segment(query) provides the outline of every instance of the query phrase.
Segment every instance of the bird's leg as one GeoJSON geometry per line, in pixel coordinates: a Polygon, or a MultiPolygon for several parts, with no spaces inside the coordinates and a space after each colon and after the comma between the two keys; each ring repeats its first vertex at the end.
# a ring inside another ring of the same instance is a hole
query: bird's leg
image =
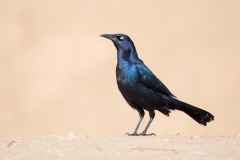
{"type": "Polygon", "coordinates": [[[141,108],[137,109],[138,113],[139,111],[139,116],[140,118],[134,131],[133,134],[127,133],[125,133],[129,136],[137,136],[140,134],[137,134],[138,129],[140,125],[145,114],[143,109],[141,108]]]}
{"type": "Polygon", "coordinates": [[[143,136],[150,136],[154,135],[157,136],[153,133],[149,134],[146,134],[147,131],[149,127],[155,116],[155,114],[154,109],[153,111],[149,111],[150,119],[147,124],[145,128],[141,134],[138,135],[143,136]]]}
{"type": "Polygon", "coordinates": [[[137,131],[142,121],[143,117],[140,117],[140,118],[135,129],[133,134],[137,134],[137,131]]]}

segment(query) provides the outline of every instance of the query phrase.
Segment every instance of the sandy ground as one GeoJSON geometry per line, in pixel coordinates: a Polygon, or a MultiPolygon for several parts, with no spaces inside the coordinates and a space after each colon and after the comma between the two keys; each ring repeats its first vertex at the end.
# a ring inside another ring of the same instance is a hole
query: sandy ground
{"type": "Polygon", "coordinates": [[[171,159],[169,160],[176,159],[214,159],[218,160],[225,159],[240,159],[240,135],[236,136],[196,136],[168,135],[164,135],[148,137],[108,136],[89,136],[77,135],[74,133],[70,133],[64,136],[51,135],[53,136],[33,137],[0,137],[0,160],[15,159],[122,159],[126,160],[131,159],[145,160],[150,158],[153,159],[171,159]]]}

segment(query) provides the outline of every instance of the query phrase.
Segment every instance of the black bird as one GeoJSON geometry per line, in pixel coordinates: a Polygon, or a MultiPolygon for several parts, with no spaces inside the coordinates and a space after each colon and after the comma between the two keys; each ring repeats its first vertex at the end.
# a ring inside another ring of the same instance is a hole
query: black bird
{"type": "Polygon", "coordinates": [[[138,56],[136,49],[133,42],[128,35],[121,34],[103,34],[99,36],[112,40],[117,50],[117,65],[116,72],[117,84],[120,91],[122,95],[130,106],[138,111],[140,118],[134,131],[132,134],[127,133],[128,135],[133,136],[138,136],[155,135],[154,133],[150,134],[146,134],[147,130],[155,116],[155,110],[157,110],[164,114],[164,115],[169,116],[170,110],[179,110],[184,112],[200,124],[206,126],[208,122],[214,120],[214,116],[210,113],[204,110],[191,105],[181,101],[176,98],[169,90],[151,71],[138,56]],[[145,114],[144,110],[147,110],[149,113],[150,119],[142,133],[138,134],[137,131],[143,118],[145,114]]]}

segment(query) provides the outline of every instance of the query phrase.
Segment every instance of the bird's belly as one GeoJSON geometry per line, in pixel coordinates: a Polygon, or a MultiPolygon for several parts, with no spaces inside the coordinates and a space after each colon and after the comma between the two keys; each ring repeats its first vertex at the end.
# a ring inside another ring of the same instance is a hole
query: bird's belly
{"type": "Polygon", "coordinates": [[[142,107],[143,108],[147,110],[152,109],[154,109],[156,105],[160,106],[163,101],[161,100],[161,96],[159,96],[159,94],[148,88],[142,86],[138,84],[133,84],[129,85],[123,84],[118,84],[119,89],[124,98],[129,102],[133,104],[135,104],[142,107]]]}

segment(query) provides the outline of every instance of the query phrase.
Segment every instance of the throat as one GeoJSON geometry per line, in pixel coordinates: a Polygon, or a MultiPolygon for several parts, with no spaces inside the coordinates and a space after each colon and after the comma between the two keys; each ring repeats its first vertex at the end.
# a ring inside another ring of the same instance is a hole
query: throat
{"type": "Polygon", "coordinates": [[[127,63],[125,62],[130,63],[138,63],[142,60],[139,59],[137,54],[135,50],[135,52],[130,50],[128,51],[118,51],[117,56],[118,59],[118,63],[123,63],[121,62],[125,63],[123,62],[127,63]]]}

